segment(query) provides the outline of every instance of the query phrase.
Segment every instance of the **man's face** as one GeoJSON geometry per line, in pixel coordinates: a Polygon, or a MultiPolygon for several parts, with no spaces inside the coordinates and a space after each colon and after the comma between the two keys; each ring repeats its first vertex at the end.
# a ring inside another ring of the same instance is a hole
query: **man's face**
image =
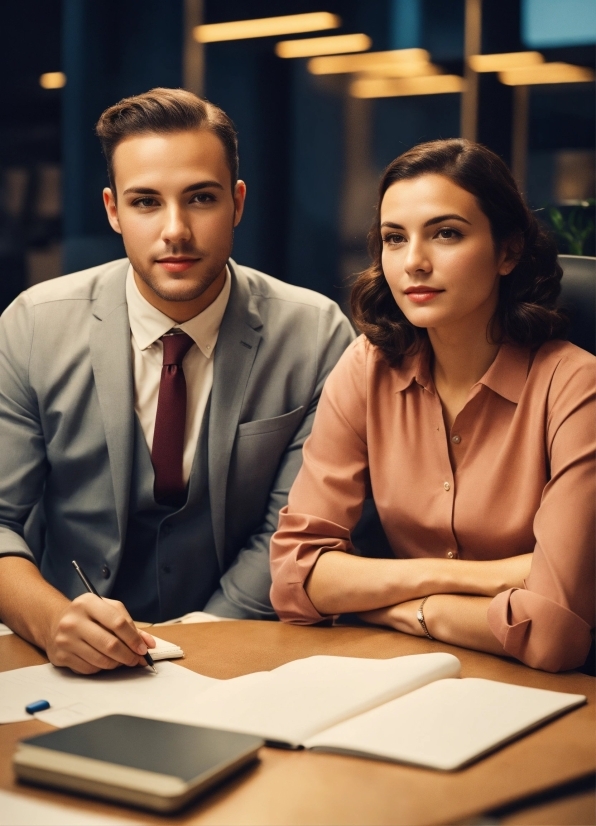
{"type": "Polygon", "coordinates": [[[234,227],[239,223],[242,214],[246,189],[240,180],[232,193],[230,172],[227,164],[223,145],[217,136],[204,128],[163,134],[149,133],[127,138],[117,145],[112,158],[117,199],[111,189],[105,189],[103,195],[109,222],[114,230],[120,233],[140,291],[148,301],[174,320],[181,322],[199,313],[216,298],[224,283],[226,263],[231,253],[234,227]]]}

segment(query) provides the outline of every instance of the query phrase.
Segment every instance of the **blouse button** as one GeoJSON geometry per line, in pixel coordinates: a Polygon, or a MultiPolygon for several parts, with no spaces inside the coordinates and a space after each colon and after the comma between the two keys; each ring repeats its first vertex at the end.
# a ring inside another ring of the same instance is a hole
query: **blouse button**
{"type": "Polygon", "coordinates": [[[454,557],[454,553],[452,551],[448,551],[447,553],[447,557],[450,559],[452,559],[454,557]]]}
{"type": "Polygon", "coordinates": [[[459,444],[461,441],[461,436],[459,435],[454,435],[453,437],[452,435],[451,441],[455,444],[459,444]]]}
{"type": "Polygon", "coordinates": [[[444,487],[445,491],[449,491],[451,487],[450,483],[446,481],[445,483],[444,481],[444,487]]]}

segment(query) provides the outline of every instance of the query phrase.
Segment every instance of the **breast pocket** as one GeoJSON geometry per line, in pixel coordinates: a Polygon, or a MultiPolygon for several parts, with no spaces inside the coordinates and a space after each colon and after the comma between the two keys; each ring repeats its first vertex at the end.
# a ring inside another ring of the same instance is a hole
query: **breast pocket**
{"type": "Polygon", "coordinates": [[[258,489],[268,491],[284,453],[304,415],[304,407],[302,406],[290,412],[274,418],[251,421],[239,425],[231,465],[231,479],[244,480],[244,487],[248,486],[254,492],[258,489]]]}
{"type": "Polygon", "coordinates": [[[301,406],[280,416],[243,423],[238,426],[238,438],[241,439],[250,436],[260,436],[270,434],[274,434],[278,433],[283,437],[284,432],[295,429],[301,420],[305,406],[301,406]]]}

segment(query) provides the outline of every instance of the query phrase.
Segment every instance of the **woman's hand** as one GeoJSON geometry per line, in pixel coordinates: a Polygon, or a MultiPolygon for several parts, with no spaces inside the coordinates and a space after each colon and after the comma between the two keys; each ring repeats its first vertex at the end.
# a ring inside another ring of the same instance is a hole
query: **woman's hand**
{"type": "MultiPolygon", "coordinates": [[[[437,594],[431,596],[424,604],[424,620],[431,638],[447,643],[503,656],[505,651],[488,626],[487,613],[491,598],[450,594],[437,594]]],[[[425,636],[422,627],[417,618],[417,612],[422,600],[416,599],[386,608],[359,613],[359,617],[369,623],[387,626],[399,631],[415,636],[425,636]]]]}
{"type": "Polygon", "coordinates": [[[533,553],[529,553],[512,557],[488,561],[480,564],[484,565],[488,574],[487,587],[483,595],[492,597],[511,588],[523,588],[525,580],[529,575],[533,558],[533,553]]]}
{"type": "Polygon", "coordinates": [[[415,636],[425,636],[422,627],[417,618],[417,611],[422,599],[416,599],[392,606],[375,610],[364,612],[358,614],[359,618],[366,622],[373,624],[388,626],[396,630],[415,636]]]}

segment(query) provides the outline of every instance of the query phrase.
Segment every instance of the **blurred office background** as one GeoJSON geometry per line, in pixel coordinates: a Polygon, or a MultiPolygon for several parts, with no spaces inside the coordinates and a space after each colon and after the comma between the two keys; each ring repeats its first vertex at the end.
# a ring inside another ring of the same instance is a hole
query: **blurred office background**
{"type": "Polygon", "coordinates": [[[344,301],[348,277],[366,265],[366,234],[372,219],[379,173],[397,154],[421,141],[462,135],[480,140],[502,156],[511,167],[531,206],[556,229],[561,252],[594,255],[594,177],[596,0],[172,0],[21,0],[3,4],[0,103],[0,311],[26,286],[124,255],[120,239],[108,227],[100,196],[107,174],[93,126],[103,109],[123,97],[157,86],[185,86],[222,106],[236,122],[240,137],[241,174],[248,186],[247,210],[236,235],[234,254],[239,261],[291,282],[312,288],[344,301]],[[273,17],[281,20],[234,29],[212,25],[273,17]]]}

